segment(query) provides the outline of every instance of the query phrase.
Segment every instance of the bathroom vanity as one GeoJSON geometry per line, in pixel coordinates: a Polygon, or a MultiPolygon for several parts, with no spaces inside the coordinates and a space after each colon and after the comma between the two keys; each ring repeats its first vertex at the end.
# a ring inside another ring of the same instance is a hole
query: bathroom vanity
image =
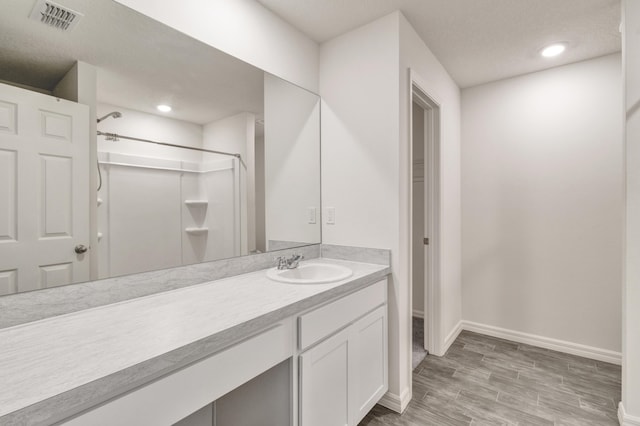
{"type": "Polygon", "coordinates": [[[268,278],[263,270],[53,317],[0,330],[0,341],[5,350],[0,353],[0,424],[128,425],[203,425],[215,416],[218,426],[238,424],[260,406],[250,403],[260,389],[268,391],[261,396],[268,401],[272,398],[283,403],[268,406],[277,413],[257,413],[266,418],[286,419],[291,425],[356,425],[387,391],[387,278],[390,266],[321,258],[312,262],[345,266],[353,272],[350,277],[337,282],[318,284],[295,284],[278,282],[268,278]],[[224,407],[216,408],[216,401],[224,401],[224,407]]]}
{"type": "MultiPolygon", "coordinates": [[[[320,96],[141,14],[122,1],[96,0],[41,10],[44,2],[16,1],[0,15],[4,38],[0,50],[0,170],[7,170],[8,179],[0,179],[0,425],[212,425],[354,425],[387,390],[387,276],[390,272],[390,251],[321,244],[320,96]],[[302,283],[293,271],[266,277],[275,256],[298,254],[310,261],[347,267],[352,275],[319,284],[315,278],[327,268],[301,266],[315,283],[302,283]],[[74,20],[73,30],[58,38],[49,25],[62,16],[74,20]],[[174,111],[159,111],[152,101],[159,97],[176,102],[174,111]]],[[[254,22],[239,19],[237,30],[254,22]]]]}

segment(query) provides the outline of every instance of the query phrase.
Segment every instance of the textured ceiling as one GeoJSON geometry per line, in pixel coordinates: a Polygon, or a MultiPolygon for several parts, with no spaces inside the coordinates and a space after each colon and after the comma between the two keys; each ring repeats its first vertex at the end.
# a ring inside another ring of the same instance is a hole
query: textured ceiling
{"type": "MultiPolygon", "coordinates": [[[[111,0],[58,0],[65,5],[86,15],[71,32],[61,32],[27,19],[36,0],[5,0],[0,18],[0,79],[51,90],[77,59],[98,66],[98,96],[100,101],[150,113],[157,113],[154,108],[157,103],[171,103],[174,107],[171,117],[197,123],[204,123],[242,111],[260,112],[262,108],[262,71],[147,18],[111,0]]],[[[465,87],[620,51],[619,19],[620,0],[258,0],[264,5],[317,41],[323,42],[393,11],[401,10],[459,85],[465,87]],[[570,45],[568,52],[560,58],[544,59],[537,54],[540,48],[551,41],[567,41],[570,45]]]]}
{"type": "Polygon", "coordinates": [[[312,38],[321,43],[396,10],[402,12],[460,87],[468,87],[483,83],[617,52],[621,50],[621,38],[618,30],[620,21],[621,0],[257,0],[262,4],[312,38]],[[556,40],[569,43],[569,49],[561,57],[546,59],[539,56],[539,49],[556,40]]]}
{"type": "Polygon", "coordinates": [[[27,19],[36,0],[9,0],[4,2],[0,20],[0,79],[50,91],[78,59],[98,67],[98,101],[155,114],[155,105],[166,102],[174,106],[170,117],[201,124],[244,111],[263,114],[263,71],[256,68],[167,27],[110,0],[57,0],[63,5],[85,14],[74,29],[66,33],[27,19]]]}

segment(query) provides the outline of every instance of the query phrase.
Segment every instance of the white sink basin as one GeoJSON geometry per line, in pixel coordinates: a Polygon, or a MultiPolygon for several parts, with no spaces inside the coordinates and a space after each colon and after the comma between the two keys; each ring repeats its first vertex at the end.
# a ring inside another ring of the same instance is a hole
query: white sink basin
{"type": "Polygon", "coordinates": [[[348,278],[353,274],[352,270],[344,266],[324,263],[301,263],[297,268],[280,270],[274,268],[267,270],[267,277],[273,280],[285,283],[302,284],[315,284],[335,282],[348,278]]]}

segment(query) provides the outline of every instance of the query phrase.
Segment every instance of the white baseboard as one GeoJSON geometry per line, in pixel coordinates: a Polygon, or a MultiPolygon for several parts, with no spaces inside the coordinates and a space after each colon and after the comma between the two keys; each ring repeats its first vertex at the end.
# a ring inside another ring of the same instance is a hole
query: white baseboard
{"type": "Polygon", "coordinates": [[[399,396],[388,391],[381,399],[378,403],[379,404],[389,409],[398,413],[403,413],[406,408],[411,400],[412,396],[410,388],[406,387],[400,396],[399,396]]]}
{"type": "Polygon", "coordinates": [[[640,426],[640,417],[631,416],[625,412],[624,406],[621,401],[618,406],[618,419],[621,426],[640,426]]]}
{"type": "Polygon", "coordinates": [[[415,308],[412,312],[412,316],[415,317],[419,318],[424,319],[424,311],[415,310],[415,308]]]}
{"type": "Polygon", "coordinates": [[[450,333],[449,333],[444,342],[444,345],[442,353],[445,354],[451,345],[456,339],[460,333],[463,329],[463,321],[459,321],[458,323],[450,333]]]}
{"type": "Polygon", "coordinates": [[[604,349],[589,346],[536,335],[502,328],[463,320],[462,323],[462,329],[504,339],[557,351],[614,364],[621,365],[622,357],[621,353],[604,349]]]}

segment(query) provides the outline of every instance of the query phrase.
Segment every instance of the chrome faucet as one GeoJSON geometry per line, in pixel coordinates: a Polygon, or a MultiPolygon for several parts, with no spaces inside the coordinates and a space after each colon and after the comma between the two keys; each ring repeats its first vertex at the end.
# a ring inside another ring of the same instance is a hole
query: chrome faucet
{"type": "Polygon", "coordinates": [[[294,254],[289,258],[284,256],[276,257],[277,267],[278,270],[290,269],[294,269],[298,267],[300,261],[304,259],[304,255],[294,254]]]}

